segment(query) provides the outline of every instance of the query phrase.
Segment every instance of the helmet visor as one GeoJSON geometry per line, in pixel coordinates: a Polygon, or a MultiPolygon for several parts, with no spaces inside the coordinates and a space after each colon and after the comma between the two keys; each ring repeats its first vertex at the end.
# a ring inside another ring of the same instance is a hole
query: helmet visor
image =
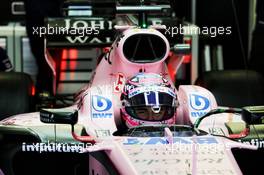
{"type": "Polygon", "coordinates": [[[174,106],[175,98],[175,97],[170,94],[163,92],[156,92],[150,91],[148,92],[140,93],[128,99],[129,102],[131,106],[159,106],[161,105],[174,106]]]}
{"type": "Polygon", "coordinates": [[[175,107],[169,106],[135,106],[125,107],[126,112],[132,117],[136,119],[147,121],[162,121],[167,120],[173,117],[175,112],[175,107]]]}
{"type": "Polygon", "coordinates": [[[138,119],[148,121],[160,121],[167,120],[173,117],[175,112],[175,98],[174,94],[165,92],[155,91],[146,91],[148,92],[139,93],[135,95],[128,99],[130,105],[125,108],[127,113],[132,117],[138,119]]]}

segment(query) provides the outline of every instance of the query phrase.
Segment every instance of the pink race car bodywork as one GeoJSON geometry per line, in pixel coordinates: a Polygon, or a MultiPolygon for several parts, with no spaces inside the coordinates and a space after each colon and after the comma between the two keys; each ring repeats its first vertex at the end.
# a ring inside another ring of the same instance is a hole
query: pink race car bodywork
{"type": "MultiPolygon", "coordinates": [[[[165,61],[169,53],[169,44],[166,38],[161,33],[154,29],[145,29],[129,28],[123,32],[122,37],[112,45],[112,48],[102,61],[100,62],[95,71],[92,83],[86,88],[80,96],[79,106],[80,108],[80,116],[85,116],[81,118],[87,119],[87,116],[90,116],[89,121],[92,125],[99,126],[106,129],[108,125],[111,134],[116,130],[116,125],[120,124],[120,109],[121,105],[120,96],[122,90],[126,79],[136,74],[141,70],[145,70],[146,73],[155,73],[164,75],[167,80],[171,81],[165,61]],[[123,46],[126,39],[133,35],[140,35],[143,34],[156,35],[165,41],[167,50],[163,58],[159,61],[152,63],[143,63],[145,64],[134,63],[127,60],[123,53],[123,46]],[[97,118],[97,112],[92,108],[98,97],[107,98],[114,105],[106,112],[99,113],[97,118]],[[111,64],[108,64],[110,60],[111,64]],[[113,116],[115,117],[108,117],[113,116]]],[[[180,105],[176,114],[176,124],[190,124],[194,122],[196,118],[217,107],[217,105],[214,97],[210,92],[203,88],[196,86],[180,86],[177,93],[180,105]],[[196,105],[201,102],[200,106],[196,105]]],[[[92,131],[88,134],[94,135],[94,131],[92,131]]],[[[88,127],[86,131],[90,132],[88,127]]]]}
{"type": "MultiPolygon", "coordinates": [[[[209,135],[185,137],[176,137],[172,135],[170,129],[164,130],[166,137],[140,137],[114,136],[113,133],[117,131],[122,122],[120,115],[120,109],[121,105],[120,96],[122,90],[126,79],[142,71],[149,73],[163,74],[171,82],[165,61],[170,51],[170,47],[166,38],[158,31],[153,28],[145,29],[141,29],[134,27],[123,28],[117,40],[113,43],[111,48],[98,65],[94,73],[91,83],[84,88],[79,94],[75,105],[61,110],[78,110],[79,119],[78,124],[85,126],[87,134],[95,139],[95,144],[83,150],[83,152],[91,152],[104,151],[120,175],[121,174],[221,174],[242,174],[231,152],[231,148],[237,147],[249,149],[256,149],[255,147],[246,145],[232,141],[222,137],[217,137],[209,135]],[[162,39],[166,45],[166,52],[163,57],[158,61],[150,63],[137,63],[129,61],[125,56],[123,52],[123,48],[124,44],[128,38],[135,35],[154,35],[162,39]]],[[[196,119],[213,109],[217,108],[217,103],[212,93],[205,89],[197,86],[188,85],[179,87],[177,94],[179,105],[176,114],[176,124],[180,124],[189,125],[194,123],[196,119]]],[[[0,122],[1,125],[14,125],[26,127],[32,126],[47,125],[40,122],[39,117],[39,113],[31,113],[14,116],[0,122]]],[[[89,154],[89,164],[90,170],[89,174],[110,174],[101,162],[89,154]]]]}

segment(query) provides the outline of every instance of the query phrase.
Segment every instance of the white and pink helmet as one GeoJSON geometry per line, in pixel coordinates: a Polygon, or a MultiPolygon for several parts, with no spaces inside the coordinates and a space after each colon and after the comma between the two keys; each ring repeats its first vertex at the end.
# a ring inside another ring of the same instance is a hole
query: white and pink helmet
{"type": "Polygon", "coordinates": [[[162,76],[158,74],[150,73],[140,73],[128,80],[125,85],[121,97],[122,102],[121,115],[127,126],[129,128],[141,125],[166,124],[175,124],[175,116],[177,105],[177,97],[174,89],[169,82],[162,76]]]}

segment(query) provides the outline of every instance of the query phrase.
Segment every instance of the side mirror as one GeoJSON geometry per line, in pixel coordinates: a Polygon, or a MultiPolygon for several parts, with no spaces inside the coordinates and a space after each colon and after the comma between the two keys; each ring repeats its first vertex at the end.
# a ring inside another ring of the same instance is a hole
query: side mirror
{"type": "Polygon", "coordinates": [[[40,112],[40,119],[43,123],[47,123],[64,124],[70,124],[71,126],[71,132],[74,139],[81,142],[85,142],[94,144],[95,142],[94,138],[93,138],[90,136],[82,136],[76,135],[76,133],[74,131],[74,125],[77,123],[78,119],[78,112],[77,110],[67,109],[41,109],[40,112]]]}
{"type": "Polygon", "coordinates": [[[264,124],[264,106],[252,106],[248,107],[244,107],[242,110],[242,117],[245,122],[251,125],[251,124],[253,125],[264,124]]]}
{"type": "Polygon", "coordinates": [[[73,125],[77,123],[78,119],[78,112],[79,111],[75,110],[68,111],[64,109],[41,109],[40,112],[40,120],[44,123],[48,123],[65,124],[69,124],[73,125]]]}

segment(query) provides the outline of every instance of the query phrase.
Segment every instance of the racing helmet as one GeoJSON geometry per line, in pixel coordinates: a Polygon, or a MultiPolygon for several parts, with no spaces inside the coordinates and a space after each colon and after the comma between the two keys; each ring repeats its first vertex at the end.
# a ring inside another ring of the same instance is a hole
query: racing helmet
{"type": "Polygon", "coordinates": [[[122,118],[125,122],[128,128],[134,127],[140,125],[165,124],[171,124],[175,123],[175,115],[177,104],[177,98],[174,87],[172,87],[168,80],[162,76],[158,74],[150,73],[140,73],[126,81],[121,97],[122,104],[121,113],[122,118]]]}

